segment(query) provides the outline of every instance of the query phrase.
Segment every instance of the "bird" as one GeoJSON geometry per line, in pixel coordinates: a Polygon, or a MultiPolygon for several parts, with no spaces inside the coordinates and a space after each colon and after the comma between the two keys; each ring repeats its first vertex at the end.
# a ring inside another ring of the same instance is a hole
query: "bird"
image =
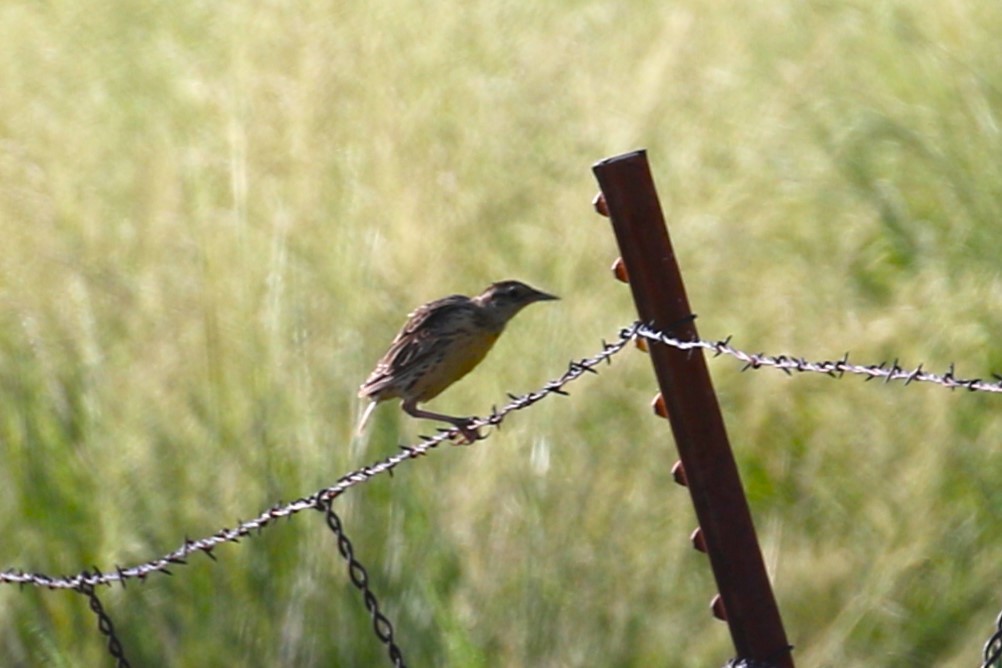
{"type": "Polygon", "coordinates": [[[431,400],[473,370],[485,357],[504,330],[507,323],[525,307],[536,302],[560,299],[517,280],[505,280],[493,283],[477,296],[453,295],[429,302],[414,310],[359,390],[358,397],[371,400],[361,418],[358,429],[360,435],[375,407],[381,402],[397,398],[402,400],[402,410],[411,416],[445,422],[458,429],[463,440],[469,444],[480,438],[479,432],[469,427],[472,418],[452,416],[419,408],[418,404],[431,400]]]}

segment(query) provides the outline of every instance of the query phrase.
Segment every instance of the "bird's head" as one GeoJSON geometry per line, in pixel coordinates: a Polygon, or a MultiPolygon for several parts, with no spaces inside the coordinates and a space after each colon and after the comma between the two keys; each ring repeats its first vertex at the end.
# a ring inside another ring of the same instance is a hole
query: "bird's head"
{"type": "Polygon", "coordinates": [[[473,300],[483,307],[492,320],[502,326],[526,306],[535,302],[560,299],[555,296],[541,291],[515,280],[507,280],[492,284],[473,300]]]}

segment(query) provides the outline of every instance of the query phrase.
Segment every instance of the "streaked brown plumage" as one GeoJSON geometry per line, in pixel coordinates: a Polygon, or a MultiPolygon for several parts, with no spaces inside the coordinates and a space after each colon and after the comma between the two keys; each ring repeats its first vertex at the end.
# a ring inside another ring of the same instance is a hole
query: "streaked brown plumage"
{"type": "Polygon", "coordinates": [[[427,303],[413,311],[385,354],[360,389],[359,396],[373,400],[363,414],[359,427],[360,432],[375,406],[380,402],[396,398],[402,399],[402,410],[415,417],[444,421],[458,427],[467,441],[477,440],[476,431],[468,428],[469,418],[455,417],[418,408],[417,404],[429,401],[471,371],[487,354],[510,320],[527,305],[539,301],[559,299],[518,281],[508,280],[492,284],[482,293],[474,297],[455,295],[427,303]]]}

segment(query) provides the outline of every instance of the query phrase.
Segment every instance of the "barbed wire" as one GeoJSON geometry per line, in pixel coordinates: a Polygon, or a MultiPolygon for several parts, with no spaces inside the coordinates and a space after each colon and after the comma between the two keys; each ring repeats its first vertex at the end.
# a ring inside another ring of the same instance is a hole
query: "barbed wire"
{"type": "MultiPolygon", "coordinates": [[[[67,576],[55,576],[13,568],[0,572],[0,583],[75,590],[88,597],[90,606],[97,617],[99,630],[108,638],[108,650],[121,668],[129,665],[112,623],[95,591],[98,585],[126,584],[131,579],[145,580],[147,576],[157,573],[171,575],[173,566],[186,565],[190,554],[201,552],[215,561],[214,550],[222,544],[239,542],[241,538],[259,533],[279,519],[290,517],[310,508],[325,512],[327,524],[337,538],[339,551],[347,562],[352,583],[363,592],[364,605],[372,617],[374,633],[387,647],[390,660],[396,666],[404,666],[402,654],[394,640],[392,624],[379,609],[378,602],[368,585],[368,574],[356,558],[338,517],[332,509],[332,502],[351,488],[393,470],[402,463],[424,456],[441,444],[460,436],[460,429],[440,429],[436,436],[421,436],[417,443],[399,446],[400,452],[346,474],[332,485],[288,503],[279,502],[255,517],[200,539],[185,539],[181,546],[164,555],[127,568],[116,565],[112,571],[102,573],[97,567],[67,576]]],[[[618,340],[611,343],[602,340],[602,350],[590,357],[570,362],[566,371],[534,391],[520,395],[508,394],[509,401],[500,408],[493,406],[490,415],[472,418],[466,427],[478,433],[481,428],[499,429],[509,414],[530,407],[548,396],[568,394],[564,387],[587,373],[597,373],[597,366],[608,362],[632,340],[656,341],[683,351],[703,349],[717,356],[726,355],[745,363],[743,369],[775,368],[788,374],[810,372],[841,378],[846,374],[862,375],[867,380],[874,380],[932,383],[950,389],[965,389],[972,392],[1002,393],[1002,376],[994,373],[995,382],[957,377],[952,362],[944,374],[927,373],[921,364],[913,369],[902,368],[898,362],[861,365],[849,362],[848,353],[838,360],[811,361],[801,357],[746,352],[731,345],[731,336],[721,340],[681,340],[640,321],[619,330],[618,340]]],[[[983,668],[1002,668],[1002,617],[1000,613],[996,632],[985,645],[983,668]]]]}
{"type": "MultiPolygon", "coordinates": [[[[172,574],[172,566],[187,565],[188,556],[200,552],[215,560],[214,549],[225,543],[237,543],[242,538],[259,533],[279,519],[293,516],[303,511],[316,508],[340,496],[354,486],[364,483],[381,474],[388,473],[404,462],[426,455],[441,444],[459,435],[459,428],[442,429],[436,436],[422,436],[420,441],[412,445],[400,445],[400,452],[346,474],[330,486],[288,503],[280,502],[250,520],[238,520],[235,526],[221,529],[212,535],[199,539],[185,539],[182,545],[171,552],[131,567],[115,566],[113,571],[102,572],[96,567],[73,575],[57,576],[15,569],[0,571],[0,584],[28,585],[53,589],[80,589],[81,585],[97,586],[118,583],[124,585],[131,579],[143,580],[154,573],[172,574]]],[[[639,324],[620,329],[618,340],[611,343],[602,341],[602,350],[590,357],[570,362],[567,371],[543,385],[540,389],[521,395],[508,394],[510,401],[500,408],[493,407],[489,416],[473,418],[468,426],[475,430],[491,427],[499,429],[509,414],[526,408],[549,396],[569,394],[562,388],[587,373],[597,373],[596,366],[607,363],[635,337],[639,324]]]]}
{"type": "MultiPolygon", "coordinates": [[[[119,668],[128,668],[129,664],[110,618],[104,610],[95,590],[96,585],[110,586],[117,581],[124,587],[129,579],[144,579],[154,573],[172,575],[171,566],[186,565],[189,554],[200,552],[215,560],[214,549],[224,543],[238,542],[241,538],[259,533],[279,519],[313,508],[324,512],[327,525],[337,538],[339,553],[347,561],[350,580],[362,592],[365,606],[371,616],[375,635],[386,646],[391,663],[398,668],[405,668],[402,652],[394,640],[392,623],[379,609],[378,600],[370,588],[367,570],[355,557],[351,543],[345,534],[340,519],[332,508],[333,500],[354,486],[363,483],[383,473],[390,473],[400,464],[424,455],[442,443],[459,435],[459,428],[442,429],[437,436],[423,436],[417,444],[400,446],[401,452],[342,476],[335,484],[290,503],[278,503],[251,520],[238,522],[235,527],[222,529],[210,536],[196,540],[186,538],[182,546],[167,554],[129,568],[115,567],[113,572],[103,573],[96,567],[71,576],[53,576],[13,569],[0,572],[0,584],[32,585],[52,589],[75,589],[88,597],[91,608],[97,616],[99,629],[108,639],[108,650],[119,668]]],[[[494,405],[489,416],[473,418],[467,427],[479,433],[478,429],[492,427],[498,430],[508,414],[526,408],[551,395],[568,395],[563,387],[587,373],[597,373],[596,365],[607,363],[635,337],[637,324],[620,330],[618,340],[612,343],[602,340],[602,350],[593,356],[569,363],[567,371],[535,391],[521,395],[508,394],[510,401],[499,409],[494,405]]]]}
{"type": "MultiPolygon", "coordinates": [[[[837,360],[810,361],[803,357],[750,353],[732,346],[730,337],[720,340],[681,340],[644,323],[636,322],[620,329],[617,340],[611,343],[603,341],[601,351],[590,357],[570,362],[567,371],[543,385],[540,389],[521,395],[508,394],[510,401],[499,409],[495,405],[488,416],[472,418],[469,427],[475,430],[487,427],[499,428],[510,412],[526,409],[549,395],[567,395],[563,388],[586,373],[596,373],[596,366],[608,361],[635,338],[657,341],[681,350],[703,349],[717,356],[727,355],[745,363],[744,369],[776,368],[790,375],[794,372],[815,372],[838,378],[848,374],[864,375],[867,379],[900,380],[907,384],[914,382],[934,383],[947,388],[981,392],[1002,393],[1002,378],[995,373],[996,383],[979,378],[965,379],[956,376],[953,363],[942,375],[925,371],[922,365],[912,369],[903,368],[897,362],[863,365],[849,363],[848,354],[837,360]]],[[[186,539],[180,547],[164,555],[128,568],[116,566],[113,571],[103,573],[96,568],[67,576],[54,576],[15,569],[0,571],[0,584],[32,585],[54,589],[79,589],[81,584],[108,585],[133,579],[141,580],[154,573],[171,574],[171,566],[185,565],[190,554],[200,552],[214,559],[215,548],[261,531],[275,521],[318,506],[323,501],[335,499],[354,486],[391,471],[404,462],[423,456],[458,435],[459,429],[449,428],[434,436],[423,436],[416,444],[400,446],[400,452],[344,475],[332,485],[289,503],[280,502],[255,517],[200,539],[186,539]]]]}
{"type": "MultiPolygon", "coordinates": [[[[1002,375],[992,373],[995,383],[979,378],[961,378],[956,376],[954,363],[950,364],[945,374],[937,374],[925,371],[922,364],[911,369],[901,367],[896,358],[892,363],[882,362],[878,364],[862,365],[850,363],[848,353],[836,360],[810,361],[804,358],[787,355],[771,355],[763,353],[750,353],[732,346],[730,336],[722,340],[712,341],[699,339],[688,341],[671,336],[649,325],[637,322],[635,326],[637,338],[660,342],[680,350],[703,349],[717,356],[727,355],[745,363],[742,372],[750,369],[773,368],[783,371],[788,375],[805,372],[821,373],[836,378],[842,378],[846,373],[864,376],[865,380],[881,379],[886,383],[898,380],[903,381],[905,385],[915,382],[932,383],[952,390],[960,388],[973,392],[1002,393],[1002,375]]],[[[1002,612],[996,620],[996,630],[984,646],[982,668],[1002,668],[1002,612]]],[[[738,662],[737,666],[750,664],[738,662]]]]}
{"type": "Polygon", "coordinates": [[[717,356],[727,355],[745,363],[744,369],[776,368],[790,375],[794,372],[815,372],[838,378],[848,374],[865,375],[866,380],[881,379],[885,382],[900,380],[906,385],[915,382],[933,383],[949,389],[964,389],[975,392],[1002,393],[1002,376],[994,373],[995,383],[979,378],[966,379],[955,376],[955,365],[951,362],[945,374],[936,374],[924,370],[923,365],[910,369],[901,367],[896,359],[889,364],[885,361],[878,364],[860,365],[849,362],[848,353],[838,360],[810,361],[805,358],[786,355],[771,355],[763,353],[749,353],[730,345],[731,337],[715,341],[699,339],[688,341],[671,336],[648,325],[636,323],[636,335],[643,339],[657,341],[681,350],[703,349],[717,356]]]}

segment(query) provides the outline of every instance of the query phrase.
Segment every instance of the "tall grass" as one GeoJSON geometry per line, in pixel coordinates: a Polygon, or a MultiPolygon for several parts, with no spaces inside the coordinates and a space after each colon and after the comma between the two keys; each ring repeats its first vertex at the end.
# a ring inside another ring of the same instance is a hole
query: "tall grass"
{"type": "MultiPolygon", "coordinates": [[[[930,365],[977,376],[1002,367],[999,246],[1002,241],[1001,8],[989,2],[748,2],[371,3],[11,2],[0,8],[0,564],[58,574],[135,563],[328,483],[430,428],[381,406],[368,441],[351,446],[357,388],[409,309],[426,300],[514,276],[561,295],[564,301],[534,307],[519,317],[480,370],[432,404],[448,412],[484,413],[508,391],[531,390],[634,318],[627,292],[607,275],[615,251],[608,225],[590,211],[592,161],[640,146],[648,147],[701,332],[758,350],[930,365]]],[[[353,491],[337,505],[412,666],[719,666],[732,652],[726,630],[706,612],[715,588],[705,559],[687,546],[694,519],[685,491],[670,483],[673,444],[645,405],[655,389],[643,355],[626,353],[601,378],[582,381],[571,398],[518,415],[487,444],[448,449],[353,491]]],[[[935,389],[748,373],[721,359],[712,368],[789,635],[804,666],[974,666],[1000,606],[998,552],[1002,541],[1002,420],[996,399],[935,389]]],[[[320,517],[303,517],[136,587],[101,592],[134,665],[363,666],[385,661],[320,517]]],[[[0,662],[5,666],[96,666],[110,663],[85,600],[75,594],[0,588],[0,662]]]]}

